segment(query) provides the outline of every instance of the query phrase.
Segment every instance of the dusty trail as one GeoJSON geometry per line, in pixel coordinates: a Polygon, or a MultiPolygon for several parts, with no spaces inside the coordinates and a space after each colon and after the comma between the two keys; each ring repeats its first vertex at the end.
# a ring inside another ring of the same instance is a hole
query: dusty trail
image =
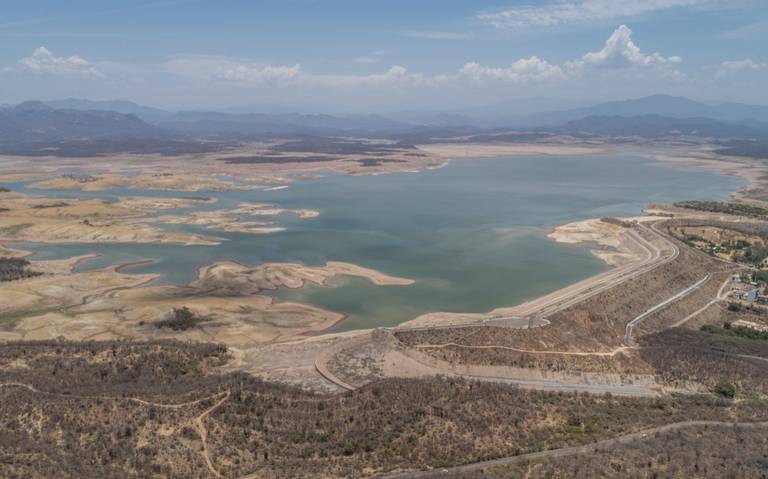
{"type": "Polygon", "coordinates": [[[201,453],[209,471],[216,477],[223,477],[214,466],[210,456],[207,444],[207,429],[204,424],[204,419],[229,399],[231,392],[226,390],[225,396],[194,419],[195,428],[199,435],[203,446],[203,450],[201,453]]]}
{"type": "Polygon", "coordinates": [[[575,356],[599,356],[610,357],[627,350],[634,349],[633,347],[627,346],[620,347],[608,352],[589,352],[567,351],[545,350],[531,350],[521,349],[509,346],[495,345],[465,345],[452,342],[438,344],[421,344],[413,346],[417,349],[428,349],[439,348],[456,347],[468,349],[497,349],[508,350],[521,353],[532,354],[566,355],[575,356]]]}
{"type": "Polygon", "coordinates": [[[715,298],[710,301],[705,305],[684,318],[678,321],[671,326],[673,327],[677,327],[681,326],[690,320],[702,313],[710,307],[719,302],[722,302],[730,296],[730,292],[724,292],[725,288],[727,287],[731,280],[730,278],[727,278],[722,284],[715,298]]]}
{"type": "Polygon", "coordinates": [[[150,406],[171,409],[178,409],[196,405],[213,399],[228,393],[218,393],[210,396],[187,402],[175,404],[157,403],[134,397],[104,396],[99,396],[77,395],[58,393],[40,390],[31,385],[24,383],[0,383],[0,388],[5,387],[15,387],[27,389],[33,393],[74,399],[128,401],[150,406]]]}

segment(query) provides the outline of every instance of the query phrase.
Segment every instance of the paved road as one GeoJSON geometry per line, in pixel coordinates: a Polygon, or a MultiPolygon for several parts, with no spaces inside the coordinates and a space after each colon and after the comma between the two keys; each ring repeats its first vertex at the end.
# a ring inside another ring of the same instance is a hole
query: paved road
{"type": "Polygon", "coordinates": [[[704,426],[731,427],[749,428],[751,429],[768,427],[768,422],[738,423],[715,421],[684,421],[665,425],[600,441],[582,446],[568,447],[486,461],[455,467],[426,471],[393,473],[377,476],[378,479],[421,479],[442,477],[450,473],[460,473],[481,471],[490,467],[515,464],[523,462],[560,458],[575,455],[592,453],[597,450],[631,443],[645,438],[653,434],[673,431],[689,427],[704,426]]]}
{"type": "Polygon", "coordinates": [[[632,344],[632,333],[635,326],[652,314],[681,299],[708,282],[712,275],[709,272],[705,277],[671,297],[653,306],[629,322],[627,324],[625,330],[624,343],[631,346],[632,344]]]}
{"type": "Polygon", "coordinates": [[[730,274],[723,283],[720,288],[715,298],[710,301],[705,305],[684,318],[678,321],[671,326],[674,327],[678,327],[684,324],[693,318],[697,316],[706,310],[713,305],[726,299],[731,295],[731,291],[724,291],[730,283],[731,279],[730,274]]]}

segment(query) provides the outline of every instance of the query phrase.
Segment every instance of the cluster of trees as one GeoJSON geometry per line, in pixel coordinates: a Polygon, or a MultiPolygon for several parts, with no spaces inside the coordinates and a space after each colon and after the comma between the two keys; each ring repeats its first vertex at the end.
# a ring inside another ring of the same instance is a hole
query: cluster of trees
{"type": "Polygon", "coordinates": [[[41,275],[42,273],[30,269],[30,262],[24,258],[0,257],[0,282],[17,280],[41,275]]]}
{"type": "Polygon", "coordinates": [[[169,328],[175,331],[184,331],[195,327],[202,322],[212,321],[210,317],[201,315],[193,312],[188,307],[184,306],[180,308],[174,308],[167,318],[158,321],[154,323],[157,328],[169,328]]]}
{"type": "Polygon", "coordinates": [[[66,174],[62,174],[62,178],[70,179],[79,183],[88,183],[97,181],[97,177],[90,175],[84,175],[66,174]]]}
{"type": "Polygon", "coordinates": [[[702,211],[763,218],[768,218],[768,209],[756,206],[741,203],[710,201],[684,201],[675,203],[674,206],[702,211]]]}
{"type": "Polygon", "coordinates": [[[703,325],[700,330],[708,333],[735,336],[755,340],[760,340],[764,341],[768,340],[768,331],[751,328],[743,326],[733,326],[731,322],[725,321],[722,327],[714,325],[703,325]]]}

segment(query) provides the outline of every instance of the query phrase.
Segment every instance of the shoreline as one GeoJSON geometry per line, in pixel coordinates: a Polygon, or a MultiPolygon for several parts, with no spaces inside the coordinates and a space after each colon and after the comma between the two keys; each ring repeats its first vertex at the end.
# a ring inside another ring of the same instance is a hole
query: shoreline
{"type": "MultiPolygon", "coordinates": [[[[652,154],[642,154],[632,151],[623,152],[651,159],[659,167],[666,167],[673,166],[691,170],[714,171],[723,176],[737,176],[743,178],[747,183],[739,189],[728,194],[730,198],[735,199],[746,192],[758,182],[762,170],[768,170],[768,168],[762,168],[753,158],[725,157],[712,152],[706,152],[714,157],[703,158],[692,156],[681,157],[668,155],[652,154]],[[744,170],[745,164],[750,169],[744,170]]],[[[408,324],[417,324],[421,321],[434,322],[436,318],[453,316],[457,318],[470,318],[481,319],[485,317],[491,317],[499,311],[511,310],[529,302],[557,292],[555,291],[529,298],[517,304],[500,306],[484,312],[457,313],[445,311],[436,311],[424,313],[414,318],[405,321],[394,327],[398,327],[408,324]]],[[[549,240],[582,248],[588,248],[593,255],[608,266],[607,271],[618,268],[622,263],[613,263],[605,257],[595,253],[591,246],[595,245],[603,246],[600,241],[588,240],[574,240],[561,241],[552,236],[557,233],[558,229],[581,223],[600,221],[600,218],[587,218],[549,227],[549,232],[543,236],[549,240]]],[[[508,153],[504,154],[474,157],[465,157],[459,156],[450,158],[446,162],[455,161],[502,158],[508,156],[519,156],[532,153],[521,153],[517,155],[508,153]]],[[[636,215],[618,218],[629,220],[648,217],[644,213],[651,204],[646,204],[636,215]]],[[[582,154],[598,154],[607,156],[615,150],[606,149],[591,151],[582,154]]],[[[603,273],[599,273],[559,289],[568,288],[582,281],[586,281],[603,273]]],[[[607,255],[622,254],[613,248],[608,250],[607,255]]],[[[550,154],[540,153],[541,156],[558,156],[563,154],[554,153],[550,154]]],[[[354,331],[371,331],[376,328],[353,330],[354,331]]],[[[452,320],[448,319],[448,325],[452,320]]]]}
{"type": "MultiPolygon", "coordinates": [[[[729,193],[733,198],[747,191],[757,183],[762,169],[754,160],[728,157],[722,157],[712,152],[696,151],[679,152],[674,150],[663,153],[644,153],[630,150],[625,152],[650,159],[659,167],[673,166],[685,169],[714,171],[723,176],[737,176],[745,180],[746,184],[736,191],[729,193]]],[[[612,257],[621,256],[620,245],[603,242],[599,240],[571,237],[566,234],[555,237],[559,229],[578,223],[594,222],[598,218],[592,218],[553,226],[545,236],[550,240],[590,249],[592,253],[611,269],[623,263],[621,259],[612,262],[612,257]],[[596,254],[596,244],[604,254],[596,254]]],[[[443,168],[453,161],[462,160],[502,158],[506,156],[533,155],[570,155],[561,151],[559,146],[549,153],[535,153],[521,145],[511,145],[520,150],[516,153],[506,152],[502,153],[446,158],[441,165],[426,169],[443,168]]],[[[489,311],[457,314],[444,311],[425,312],[400,324],[417,321],[422,317],[431,315],[478,316],[492,315],[494,311],[514,308],[527,301],[517,304],[500,306],[489,311]]],[[[332,333],[327,332],[352,317],[348,313],[332,311],[342,317],[332,325],[322,329],[303,333],[304,336],[321,336],[332,333]]],[[[157,261],[152,258],[107,266],[101,269],[120,272],[124,269],[144,264],[151,264],[157,261]]],[[[600,154],[607,157],[611,151],[606,148],[589,148],[579,147],[578,155],[589,154],[600,154]]],[[[178,287],[184,287],[201,278],[201,274],[208,268],[221,261],[196,268],[195,279],[178,287]]],[[[227,261],[249,269],[268,266],[273,263],[264,263],[254,266],[248,266],[236,261],[227,261]]],[[[95,256],[85,255],[72,266],[73,272],[78,262],[103,256],[99,253],[91,253],[95,256]]],[[[301,262],[292,261],[275,265],[288,265],[292,263],[303,268],[314,268],[301,262]]],[[[308,281],[303,281],[301,285],[286,285],[280,286],[295,290],[304,288],[308,281]]],[[[316,268],[332,268],[336,264],[345,264],[327,260],[324,264],[316,268]]],[[[10,248],[29,258],[37,252],[10,248]]],[[[266,295],[273,304],[291,304],[290,300],[284,303],[270,295],[266,295]]],[[[378,284],[371,276],[361,276],[375,284],[378,284]]],[[[59,243],[42,241],[37,243],[54,245],[59,243]]],[[[0,243],[3,247],[8,243],[22,243],[14,241],[0,243]]],[[[319,286],[330,287],[324,280],[319,286]]],[[[342,272],[336,272],[337,276],[348,275],[342,272]]],[[[150,283],[163,275],[157,275],[150,283]]],[[[365,328],[356,331],[365,331],[369,329],[365,328]]],[[[544,294],[529,299],[536,299],[544,294]]],[[[305,306],[315,307],[309,303],[305,306]]],[[[400,283],[405,286],[410,283],[400,283]]],[[[630,261],[625,258],[623,262],[630,261]]],[[[124,242],[129,245],[134,243],[124,242]]]]}

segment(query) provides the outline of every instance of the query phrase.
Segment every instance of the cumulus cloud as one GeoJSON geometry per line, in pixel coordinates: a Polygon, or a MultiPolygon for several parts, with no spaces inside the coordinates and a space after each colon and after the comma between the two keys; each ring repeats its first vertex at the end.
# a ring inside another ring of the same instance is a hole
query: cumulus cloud
{"type": "Polygon", "coordinates": [[[691,6],[707,3],[712,0],[583,0],[581,1],[564,1],[553,2],[543,5],[530,5],[515,7],[493,12],[480,12],[476,17],[481,21],[498,28],[512,28],[545,27],[621,19],[673,8],[691,6]]]}
{"type": "Polygon", "coordinates": [[[218,56],[182,56],[169,61],[164,65],[166,70],[177,75],[205,82],[226,82],[248,86],[257,86],[267,84],[282,84],[291,81],[299,76],[301,72],[300,64],[290,65],[268,65],[252,62],[235,60],[218,56]]]}
{"type": "Polygon", "coordinates": [[[302,76],[301,83],[313,86],[328,86],[335,87],[339,86],[350,87],[364,87],[379,88],[392,87],[397,88],[431,86],[449,81],[449,77],[441,75],[437,76],[427,76],[420,73],[411,73],[404,66],[396,65],[381,73],[366,75],[339,75],[307,74],[302,76]]]}
{"type": "MultiPolygon", "coordinates": [[[[243,86],[257,86],[267,84],[308,87],[397,88],[443,86],[461,83],[477,84],[490,83],[527,84],[560,81],[578,77],[592,69],[617,70],[644,68],[649,71],[663,72],[667,78],[677,72],[670,67],[680,62],[681,58],[674,56],[666,57],[658,53],[645,53],[631,40],[632,32],[627,26],[622,25],[612,33],[601,50],[587,53],[581,57],[562,64],[554,64],[535,56],[519,59],[506,66],[491,66],[469,61],[458,70],[444,74],[430,75],[411,71],[400,65],[395,65],[380,73],[362,75],[346,74],[321,74],[304,71],[299,65],[269,65],[220,57],[198,56],[177,58],[165,65],[168,70],[179,75],[208,82],[226,82],[243,86]]],[[[382,52],[374,52],[369,55],[355,59],[356,63],[369,64],[378,62],[382,52]]]]}
{"type": "Polygon", "coordinates": [[[57,57],[51,51],[46,48],[41,46],[34,51],[30,56],[20,59],[19,64],[22,69],[36,73],[61,75],[105,78],[105,75],[98,70],[90,63],[82,57],[75,55],[67,57],[57,57]]]}
{"type": "Polygon", "coordinates": [[[618,70],[655,67],[669,77],[676,72],[670,67],[681,62],[680,57],[674,56],[666,57],[658,53],[645,53],[631,40],[632,30],[622,24],[610,36],[601,50],[586,53],[581,57],[560,65],[550,63],[535,56],[518,60],[507,67],[491,67],[472,62],[465,64],[457,76],[476,82],[490,81],[492,80],[511,83],[528,83],[561,80],[580,76],[590,69],[603,69],[618,70]]]}
{"type": "Polygon", "coordinates": [[[768,63],[761,63],[755,62],[749,58],[741,60],[723,61],[717,68],[716,77],[720,78],[729,76],[746,71],[755,71],[768,69],[768,63]]]}
{"type": "Polygon", "coordinates": [[[579,70],[589,66],[607,68],[644,67],[656,67],[673,65],[681,62],[681,58],[677,56],[664,57],[659,53],[644,54],[631,38],[633,31],[625,25],[620,25],[606,41],[604,47],[599,51],[587,53],[579,59],[567,63],[567,67],[572,70],[579,70]]]}
{"type": "Polygon", "coordinates": [[[551,64],[534,56],[518,60],[507,67],[501,67],[499,68],[483,66],[477,63],[471,62],[464,65],[459,72],[459,76],[475,82],[483,82],[488,80],[512,83],[522,83],[534,81],[545,81],[563,79],[565,75],[561,67],[556,65],[551,64]]]}
{"type": "Polygon", "coordinates": [[[228,81],[253,85],[258,85],[266,83],[282,83],[294,79],[300,72],[301,68],[299,64],[291,66],[262,66],[241,64],[222,67],[213,72],[213,78],[217,80],[228,81]]]}
{"type": "Polygon", "coordinates": [[[317,74],[304,71],[299,65],[267,65],[246,61],[240,61],[214,56],[185,56],[173,60],[165,64],[166,70],[180,76],[204,82],[229,83],[247,87],[269,84],[279,86],[289,85],[331,87],[345,86],[350,87],[397,87],[430,85],[442,80],[441,76],[429,77],[419,73],[409,73],[405,67],[398,65],[393,66],[382,73],[363,75],[317,74]]]}

